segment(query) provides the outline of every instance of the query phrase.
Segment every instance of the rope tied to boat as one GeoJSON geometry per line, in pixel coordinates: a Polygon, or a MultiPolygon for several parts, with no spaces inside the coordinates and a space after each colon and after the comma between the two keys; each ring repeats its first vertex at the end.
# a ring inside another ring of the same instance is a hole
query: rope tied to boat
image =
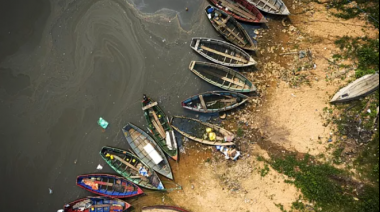
{"type": "Polygon", "coordinates": [[[171,192],[176,191],[183,190],[182,186],[174,182],[171,181],[166,183],[165,181],[165,184],[171,184],[176,186],[174,187],[176,188],[166,189],[167,192],[171,192]]]}
{"type": "MultiPolygon", "coordinates": [[[[161,181],[166,184],[164,185],[172,184],[170,185],[175,185],[175,187],[173,188],[163,190],[161,191],[171,192],[183,190],[183,187],[180,185],[174,182],[170,181],[161,181]]],[[[157,194],[157,191],[145,191],[145,194],[157,194]]]]}
{"type": "MultiPolygon", "coordinates": [[[[364,10],[359,7],[359,5],[356,5],[357,9],[364,13],[365,14],[379,24],[380,24],[379,21],[380,20],[378,20],[371,15],[369,14],[364,10]]],[[[347,0],[348,2],[353,3],[351,0],[347,0]]]]}

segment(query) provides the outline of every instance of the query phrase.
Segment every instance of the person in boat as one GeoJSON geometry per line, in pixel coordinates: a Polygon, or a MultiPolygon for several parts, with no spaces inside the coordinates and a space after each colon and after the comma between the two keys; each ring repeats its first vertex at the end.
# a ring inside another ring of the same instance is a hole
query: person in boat
{"type": "Polygon", "coordinates": [[[144,93],[143,98],[143,102],[145,105],[149,104],[150,100],[144,93]]]}
{"type": "Polygon", "coordinates": [[[206,9],[207,13],[208,14],[210,19],[215,17],[218,16],[216,12],[214,7],[210,6],[209,5],[206,9]]]}

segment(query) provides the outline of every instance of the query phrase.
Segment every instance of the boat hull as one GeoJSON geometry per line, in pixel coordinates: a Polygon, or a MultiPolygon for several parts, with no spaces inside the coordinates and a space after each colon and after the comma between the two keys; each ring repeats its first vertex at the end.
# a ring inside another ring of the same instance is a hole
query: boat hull
{"type": "Polygon", "coordinates": [[[163,111],[158,105],[158,103],[153,101],[148,98],[145,103],[143,100],[142,106],[144,112],[144,116],[148,125],[149,130],[154,139],[164,152],[175,161],[179,160],[178,159],[178,149],[177,142],[174,136],[174,132],[165,113],[163,111]],[[167,136],[167,132],[169,133],[171,141],[169,142],[167,141],[168,137],[167,136]],[[149,105],[155,104],[155,106],[149,107],[149,105]]]}
{"type": "Polygon", "coordinates": [[[274,2],[275,3],[268,2],[271,0],[247,0],[247,1],[255,6],[260,10],[267,13],[277,15],[282,15],[287,16],[291,14],[289,10],[285,4],[282,0],[273,0],[274,2]]]}
{"type": "Polygon", "coordinates": [[[231,11],[232,10],[227,9],[228,5],[223,5],[223,1],[222,4],[217,4],[221,1],[217,0],[210,0],[214,5],[228,14],[233,16],[236,19],[244,22],[257,24],[261,23],[265,23],[269,22],[267,20],[257,7],[250,3],[246,0],[230,0],[239,5],[240,6],[245,8],[249,14],[250,12],[252,16],[248,16],[240,13],[231,11]],[[255,18],[251,17],[254,16],[255,18]]]}
{"type": "Polygon", "coordinates": [[[372,75],[367,75],[353,82],[344,88],[342,89],[336,94],[335,95],[330,102],[333,103],[339,103],[352,101],[366,96],[378,90],[379,88],[379,74],[374,74],[372,75]]]}
{"type": "Polygon", "coordinates": [[[184,117],[179,116],[175,116],[173,122],[172,127],[179,133],[185,137],[189,138],[189,139],[206,145],[217,146],[231,146],[235,145],[233,141],[235,137],[233,133],[226,130],[218,126],[200,121],[195,119],[184,117]],[[180,119],[184,120],[188,122],[194,122],[200,124],[204,126],[204,128],[210,128],[222,135],[224,136],[224,140],[216,140],[212,141],[209,139],[200,138],[185,132],[185,131],[179,129],[178,127],[174,126],[174,121],[176,121],[176,119],[180,119]],[[230,140],[231,141],[226,141],[226,140],[230,140]]]}
{"type": "Polygon", "coordinates": [[[131,182],[123,178],[112,175],[102,174],[90,174],[88,175],[82,175],[77,177],[77,186],[78,186],[90,192],[98,195],[105,196],[113,198],[121,198],[119,199],[135,197],[144,193],[138,186],[131,182]],[[95,190],[94,186],[99,188],[95,190]],[[88,181],[91,185],[85,182],[88,181]],[[90,180],[94,178],[96,180],[90,180]],[[119,190],[125,190],[124,192],[119,190]],[[113,184],[112,186],[108,184],[113,184]],[[119,184],[116,182],[120,182],[119,184]]]}
{"type": "Polygon", "coordinates": [[[227,42],[222,41],[210,38],[204,38],[198,37],[192,39],[190,46],[191,48],[202,56],[211,61],[218,64],[225,66],[238,68],[243,67],[247,67],[252,66],[258,64],[249,54],[239,47],[234,45],[227,42]]]}
{"type": "Polygon", "coordinates": [[[211,63],[195,61],[192,61],[189,66],[190,71],[196,75],[203,80],[215,86],[227,91],[243,93],[248,93],[257,91],[257,89],[252,82],[243,75],[229,68],[219,65],[211,63]]]}
{"type": "Polygon", "coordinates": [[[182,102],[182,107],[189,110],[196,112],[205,113],[214,113],[223,112],[234,109],[242,105],[248,101],[248,97],[242,94],[230,92],[212,91],[193,96],[189,98],[182,102]],[[212,107],[208,106],[212,104],[212,107]],[[207,101],[204,99],[208,99],[207,101]]]}
{"type": "Polygon", "coordinates": [[[101,156],[107,163],[112,169],[125,178],[137,185],[144,188],[155,190],[166,191],[160,179],[152,168],[147,165],[143,161],[133,154],[127,151],[115,148],[109,147],[103,147],[100,153],[101,156]],[[125,163],[127,163],[135,168],[132,168],[125,163]]]}
{"type": "Polygon", "coordinates": [[[232,16],[215,7],[209,6],[206,9],[206,14],[208,17],[210,22],[216,31],[222,35],[225,39],[237,46],[241,48],[246,50],[253,51],[257,50],[257,46],[252,40],[246,31],[240,23],[236,21],[236,19],[232,16]],[[213,12],[208,12],[209,10],[213,10],[213,12]]]}
{"type": "Polygon", "coordinates": [[[117,212],[121,211],[125,211],[131,207],[131,205],[126,202],[123,201],[118,199],[114,199],[107,197],[87,197],[89,198],[85,198],[77,200],[64,206],[64,212],[90,212],[95,211],[91,209],[93,208],[84,209],[84,210],[79,209],[75,209],[75,205],[76,206],[82,202],[86,201],[87,202],[91,202],[91,205],[92,203],[94,209],[98,207],[98,206],[105,205],[113,205],[111,206],[103,207],[99,207],[102,209],[99,211],[117,212]],[[120,207],[115,207],[115,205],[120,205],[120,207]]]}
{"type": "Polygon", "coordinates": [[[158,173],[170,179],[173,179],[173,176],[170,165],[164,153],[155,141],[155,140],[142,130],[134,125],[130,123],[125,126],[122,130],[125,137],[129,145],[139,158],[152,168],[158,173]],[[152,152],[147,152],[146,148],[153,147],[152,152]]]}

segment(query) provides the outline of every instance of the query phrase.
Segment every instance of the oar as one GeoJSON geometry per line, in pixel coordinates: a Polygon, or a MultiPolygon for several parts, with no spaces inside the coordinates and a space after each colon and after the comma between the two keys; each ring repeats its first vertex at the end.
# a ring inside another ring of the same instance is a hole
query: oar
{"type": "MultiPolygon", "coordinates": [[[[144,180],[148,180],[147,179],[145,176],[141,175],[138,169],[131,164],[127,162],[118,156],[114,155],[109,155],[112,156],[117,160],[118,160],[122,163],[129,167],[133,170],[137,172],[140,176],[137,177],[139,178],[140,178],[144,180]]],[[[135,179],[136,177],[137,176],[135,176],[131,177],[131,178],[135,179]]]]}
{"type": "Polygon", "coordinates": [[[151,111],[155,121],[156,121],[157,126],[158,124],[158,129],[157,129],[162,137],[163,138],[167,137],[166,136],[165,131],[156,113],[152,108],[151,111]]]}
{"type": "Polygon", "coordinates": [[[82,181],[83,183],[90,182],[100,185],[111,186],[115,185],[114,184],[101,181],[95,181],[97,180],[94,181],[90,179],[86,179],[82,181]]]}
{"type": "Polygon", "coordinates": [[[118,160],[127,166],[136,171],[139,172],[139,170],[131,164],[127,162],[118,156],[114,155],[110,155],[112,156],[116,159],[118,160]]]}
{"type": "Polygon", "coordinates": [[[88,207],[91,208],[101,208],[104,207],[102,208],[106,207],[110,207],[113,205],[109,204],[103,204],[101,205],[95,205],[88,207]]]}

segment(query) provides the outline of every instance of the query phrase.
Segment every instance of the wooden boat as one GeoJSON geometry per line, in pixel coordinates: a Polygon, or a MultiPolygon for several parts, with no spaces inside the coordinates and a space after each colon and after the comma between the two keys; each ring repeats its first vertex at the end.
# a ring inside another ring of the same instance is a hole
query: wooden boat
{"type": "Polygon", "coordinates": [[[173,179],[173,176],[170,165],[164,153],[157,144],[154,139],[142,130],[134,125],[129,123],[129,124],[125,126],[122,130],[126,139],[128,143],[132,149],[141,160],[150,167],[152,168],[158,173],[170,179],[173,179]]]}
{"type": "Polygon", "coordinates": [[[374,92],[379,89],[379,75],[378,73],[376,74],[363,76],[363,77],[357,80],[350,84],[346,87],[342,89],[332,98],[331,103],[334,103],[345,102],[358,99],[362,97],[364,97],[374,92]]]}
{"type": "Polygon", "coordinates": [[[142,210],[142,212],[188,212],[188,211],[178,207],[172,206],[152,206],[148,207],[144,207],[142,210]]]}
{"type": "Polygon", "coordinates": [[[153,136],[157,143],[166,154],[176,161],[178,160],[178,147],[174,132],[172,128],[169,123],[169,121],[167,117],[160,107],[159,107],[157,102],[153,101],[144,94],[144,99],[142,104],[145,118],[148,124],[148,128],[150,132],[153,136]]]}
{"type": "Polygon", "coordinates": [[[257,89],[250,80],[249,80],[244,76],[238,72],[226,67],[219,65],[211,63],[203,62],[192,61],[189,66],[189,69],[196,75],[205,81],[209,83],[222,89],[234,92],[239,92],[244,93],[255,92],[257,89]]]}
{"type": "Polygon", "coordinates": [[[240,23],[234,18],[230,15],[217,8],[211,6],[207,6],[205,10],[208,18],[215,29],[218,32],[227,40],[243,49],[254,51],[257,49],[257,45],[253,42],[249,35],[240,23]]]}
{"type": "Polygon", "coordinates": [[[257,7],[250,3],[246,0],[210,0],[215,6],[222,10],[226,13],[233,16],[236,19],[240,21],[251,23],[265,23],[269,22],[267,20],[257,7]]]}
{"type": "Polygon", "coordinates": [[[246,0],[250,3],[257,7],[258,9],[267,13],[278,15],[290,15],[290,11],[282,0],[246,0]]]}
{"type": "Polygon", "coordinates": [[[211,91],[194,96],[182,102],[182,107],[189,110],[198,112],[207,113],[214,113],[227,111],[238,107],[242,105],[248,101],[248,97],[242,94],[230,92],[211,91]]]}
{"type": "Polygon", "coordinates": [[[107,197],[87,197],[89,198],[80,199],[64,206],[64,212],[90,212],[97,211],[95,212],[101,211],[106,212],[118,212],[125,211],[131,207],[131,205],[126,202],[123,201],[118,199],[114,199],[107,197]]]}
{"type": "Polygon", "coordinates": [[[177,119],[180,119],[185,121],[197,123],[201,125],[206,129],[207,128],[211,128],[216,134],[216,138],[213,142],[210,138],[211,137],[204,138],[207,136],[203,136],[203,138],[200,138],[200,136],[192,135],[181,130],[175,126],[173,125],[172,126],[176,131],[185,137],[189,138],[189,139],[203,144],[217,146],[231,146],[235,144],[232,142],[236,136],[233,133],[226,130],[218,126],[211,124],[199,121],[200,120],[185,117],[175,116],[173,122],[177,119]]]}
{"type": "Polygon", "coordinates": [[[165,190],[165,189],[160,179],[152,168],[151,168],[140,159],[133,154],[124,150],[119,149],[110,147],[103,147],[100,153],[101,157],[119,174],[130,181],[142,187],[153,190],[165,190]]]}
{"type": "Polygon", "coordinates": [[[90,174],[88,175],[82,175],[77,177],[77,186],[78,186],[88,191],[98,195],[111,197],[114,198],[128,198],[140,195],[144,193],[138,186],[130,182],[123,178],[114,175],[100,174],[90,174]]]}
{"type": "Polygon", "coordinates": [[[208,38],[193,38],[191,44],[190,43],[191,48],[204,57],[209,60],[215,63],[226,66],[231,67],[246,67],[256,65],[257,63],[249,54],[240,48],[230,43],[214,39],[208,38]]]}

